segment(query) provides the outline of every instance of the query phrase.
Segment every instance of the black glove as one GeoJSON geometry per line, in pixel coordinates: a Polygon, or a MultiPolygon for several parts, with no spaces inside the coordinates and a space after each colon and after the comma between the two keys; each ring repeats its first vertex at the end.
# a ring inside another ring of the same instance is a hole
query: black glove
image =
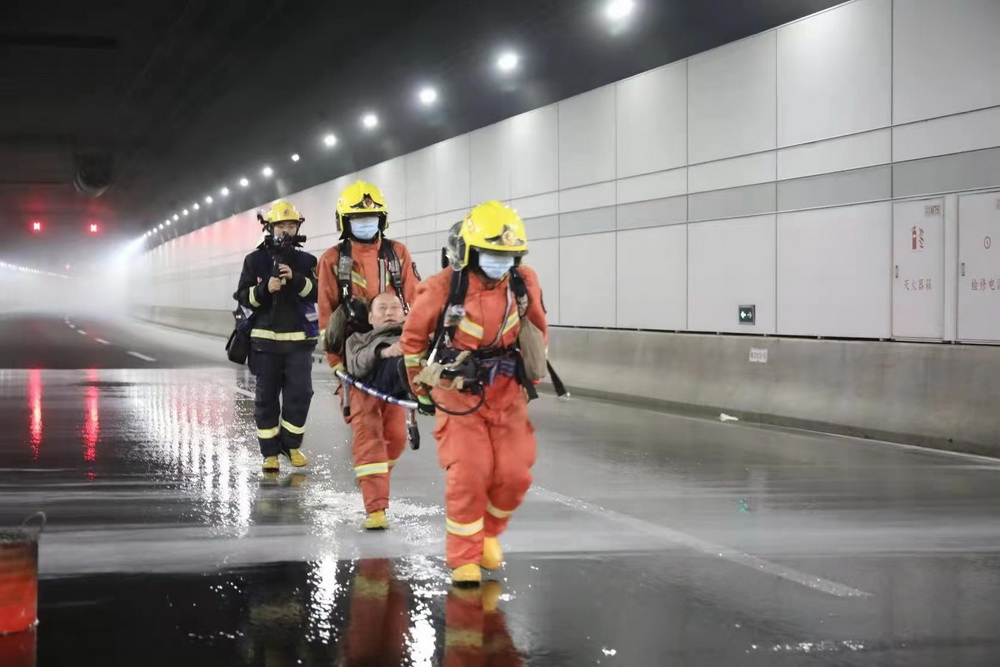
{"type": "Polygon", "coordinates": [[[417,396],[418,412],[424,415],[433,415],[436,413],[436,409],[429,396],[421,395],[422,396],[417,396]]]}

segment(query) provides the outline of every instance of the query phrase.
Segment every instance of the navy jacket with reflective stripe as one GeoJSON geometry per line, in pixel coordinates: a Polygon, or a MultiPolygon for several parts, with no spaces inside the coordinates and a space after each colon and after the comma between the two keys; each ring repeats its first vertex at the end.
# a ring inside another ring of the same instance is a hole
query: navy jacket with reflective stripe
{"type": "Polygon", "coordinates": [[[266,249],[258,249],[246,256],[236,292],[233,297],[243,306],[251,309],[254,313],[251,335],[255,349],[266,351],[277,351],[303,345],[315,345],[319,335],[318,316],[316,308],[318,281],[316,272],[317,260],[313,255],[296,249],[289,253],[287,262],[293,273],[293,278],[279,291],[273,294],[268,291],[267,284],[271,277],[274,262],[271,252],[266,249]]]}

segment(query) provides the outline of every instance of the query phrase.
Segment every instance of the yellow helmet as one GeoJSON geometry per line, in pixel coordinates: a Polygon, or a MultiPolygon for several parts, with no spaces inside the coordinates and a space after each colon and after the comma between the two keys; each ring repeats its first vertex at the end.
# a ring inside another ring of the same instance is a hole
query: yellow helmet
{"type": "Polygon", "coordinates": [[[508,253],[520,258],[529,251],[524,223],[515,211],[497,201],[488,201],[473,208],[463,221],[455,239],[456,246],[448,253],[459,261],[455,269],[462,269],[468,266],[472,248],[495,252],[508,253]]]}
{"type": "Polygon", "coordinates": [[[279,200],[274,202],[268,211],[264,214],[258,213],[258,220],[265,225],[271,225],[283,222],[296,222],[300,224],[304,222],[304,218],[298,211],[294,205],[285,200],[279,200]]]}
{"type": "Polygon", "coordinates": [[[344,218],[354,215],[378,215],[380,219],[380,230],[384,231],[388,224],[388,213],[382,192],[375,184],[359,180],[343,189],[337,203],[336,215],[338,230],[342,234],[345,230],[344,218]]]}

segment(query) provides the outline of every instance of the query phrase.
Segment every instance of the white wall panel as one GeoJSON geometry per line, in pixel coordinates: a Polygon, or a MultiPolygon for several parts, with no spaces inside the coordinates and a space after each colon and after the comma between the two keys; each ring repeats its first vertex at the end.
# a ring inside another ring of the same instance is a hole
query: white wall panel
{"type": "Polygon", "coordinates": [[[515,117],[510,120],[510,132],[512,175],[511,197],[516,198],[556,191],[559,183],[558,174],[559,159],[558,154],[558,109],[556,105],[551,105],[515,117]]]}
{"type": "Polygon", "coordinates": [[[617,174],[619,178],[683,167],[687,162],[687,60],[632,77],[617,84],[617,174]]]}
{"type": "Polygon", "coordinates": [[[898,0],[894,3],[893,34],[893,110],[894,122],[898,124],[972,110],[1000,104],[1000,3],[995,0],[898,0]]]}
{"type": "Polygon", "coordinates": [[[1000,107],[917,123],[893,128],[893,160],[903,161],[1000,146],[1000,107]]]}
{"type": "Polygon", "coordinates": [[[470,207],[464,208],[439,214],[435,216],[435,231],[447,231],[456,223],[462,221],[472,208],[470,207]]]}
{"type": "Polygon", "coordinates": [[[889,262],[892,249],[892,205],[888,202],[779,214],[777,222],[777,334],[885,338],[891,335],[891,276],[889,262]]]}
{"type": "Polygon", "coordinates": [[[553,215],[558,213],[559,207],[559,193],[554,192],[552,193],[519,199],[515,199],[510,202],[510,207],[517,211],[523,219],[553,215]]]}
{"type": "Polygon", "coordinates": [[[570,188],[588,184],[614,180],[615,176],[615,87],[610,85],[561,102],[558,105],[559,144],[559,184],[561,188],[570,188]]]}
{"type": "Polygon", "coordinates": [[[407,237],[432,233],[437,231],[437,216],[432,215],[407,221],[407,237]]]}
{"type": "Polygon", "coordinates": [[[615,299],[616,295],[615,276],[616,252],[615,247],[615,232],[560,238],[559,268],[560,278],[560,323],[568,326],[614,327],[616,318],[615,299]]]}
{"type": "Polygon", "coordinates": [[[437,188],[435,152],[433,146],[405,156],[406,188],[406,209],[408,219],[416,218],[436,213],[436,194],[437,188]]]}
{"type": "Polygon", "coordinates": [[[687,193],[688,168],[674,170],[621,179],[616,182],[617,190],[617,195],[616,199],[619,204],[678,196],[687,193]]]}
{"type": "Polygon", "coordinates": [[[470,209],[470,137],[466,133],[433,146],[436,169],[436,213],[441,213],[461,208],[470,209]]]}
{"type": "Polygon", "coordinates": [[[529,241],[529,253],[524,260],[524,263],[534,269],[538,275],[543,295],[544,305],[547,311],[547,320],[549,324],[560,324],[560,284],[559,255],[560,239],[547,239],[538,241],[529,241]]]}
{"type": "Polygon", "coordinates": [[[491,200],[507,201],[511,196],[511,156],[510,121],[504,121],[500,123],[472,132],[470,136],[470,150],[475,159],[470,161],[471,196],[473,205],[491,200]]]}
{"type": "Polygon", "coordinates": [[[416,264],[419,275],[425,280],[431,276],[441,271],[441,255],[439,250],[432,252],[413,253],[411,257],[416,264]]]}
{"type": "Polygon", "coordinates": [[[892,67],[891,16],[892,0],[858,0],[781,28],[777,31],[778,95],[778,145],[783,146],[885,127],[891,123],[891,71],[892,67]]]}
{"type": "Polygon", "coordinates": [[[559,195],[559,212],[577,211],[615,205],[616,187],[614,182],[608,182],[577,188],[560,190],[559,195]]]}
{"type": "Polygon", "coordinates": [[[778,180],[790,179],[867,167],[889,163],[892,158],[892,137],[891,130],[886,129],[782,149],[777,152],[778,180]]]}
{"type": "Polygon", "coordinates": [[[776,38],[774,32],[769,32],[689,58],[688,81],[689,163],[698,163],[773,149],[776,145],[776,38]]]}
{"type": "Polygon", "coordinates": [[[406,185],[405,158],[401,156],[381,163],[364,170],[360,173],[359,177],[378,186],[384,195],[391,219],[396,220],[407,220],[405,183],[406,185]]]}
{"type": "Polygon", "coordinates": [[[768,215],[751,218],[732,219],[688,225],[689,243],[688,264],[688,326],[690,330],[747,333],[775,333],[775,215],[768,215]],[[738,318],[740,305],[756,305],[756,325],[740,325],[738,318]]]}
{"type": "Polygon", "coordinates": [[[688,171],[689,192],[693,193],[770,182],[774,181],[776,176],[776,152],[768,152],[698,165],[690,167],[688,171]]]}
{"type": "Polygon", "coordinates": [[[687,306],[687,224],[665,227],[619,231],[617,239],[617,327],[668,330],[681,330],[686,328],[687,306]]]}

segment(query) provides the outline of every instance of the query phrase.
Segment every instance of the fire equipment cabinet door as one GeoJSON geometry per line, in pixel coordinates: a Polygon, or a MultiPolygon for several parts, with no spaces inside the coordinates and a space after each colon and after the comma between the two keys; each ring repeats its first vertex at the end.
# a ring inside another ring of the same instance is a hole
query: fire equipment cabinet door
{"type": "Polygon", "coordinates": [[[892,333],[894,338],[928,340],[942,340],[944,336],[944,199],[937,198],[925,200],[898,202],[893,205],[893,318],[892,333]]]}
{"type": "Polygon", "coordinates": [[[959,197],[959,221],[958,338],[963,341],[974,342],[1000,343],[1000,191],[987,193],[967,195],[959,197]]]}

